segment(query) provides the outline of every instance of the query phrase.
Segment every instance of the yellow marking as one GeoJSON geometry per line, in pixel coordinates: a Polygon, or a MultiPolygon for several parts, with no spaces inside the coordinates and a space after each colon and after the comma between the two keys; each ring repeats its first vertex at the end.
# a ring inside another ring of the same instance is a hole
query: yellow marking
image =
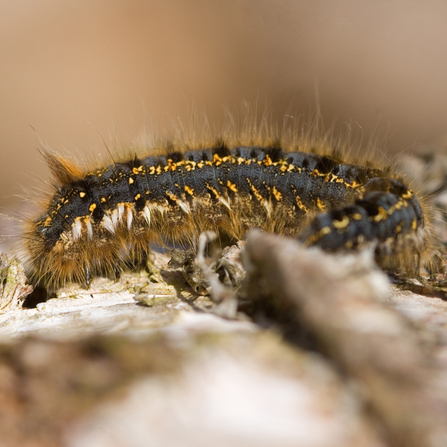
{"type": "Polygon", "coordinates": [[[50,225],[52,220],[53,219],[49,216],[45,219],[44,223],[44,227],[45,225],[46,227],[50,225]]]}
{"type": "Polygon", "coordinates": [[[395,232],[397,233],[401,233],[402,229],[402,224],[401,226],[400,224],[396,226],[395,232]]]}
{"type": "Polygon", "coordinates": [[[173,163],[172,159],[168,159],[168,165],[163,169],[166,171],[170,171],[168,170],[175,171],[177,168],[177,163],[173,163]]]}
{"type": "Polygon", "coordinates": [[[351,249],[353,245],[353,241],[347,241],[345,245],[346,250],[347,249],[351,249]]]}
{"type": "Polygon", "coordinates": [[[320,230],[320,231],[313,235],[308,238],[309,242],[316,242],[323,236],[331,233],[332,231],[330,227],[328,226],[324,227],[320,230]]]}
{"type": "Polygon", "coordinates": [[[228,179],[227,183],[227,187],[234,192],[237,192],[238,191],[236,185],[230,181],[228,179]]]}
{"type": "Polygon", "coordinates": [[[206,185],[209,190],[213,192],[217,200],[218,199],[220,198],[220,195],[218,191],[208,183],[206,185]]]}
{"type": "Polygon", "coordinates": [[[80,192],[79,195],[82,199],[83,198],[86,196],[86,193],[84,192],[80,192]]]}
{"type": "Polygon", "coordinates": [[[246,179],[250,186],[253,193],[256,197],[259,202],[262,203],[264,202],[264,199],[261,194],[252,183],[248,178],[246,179]]]}
{"type": "Polygon", "coordinates": [[[222,163],[223,160],[220,158],[218,154],[214,154],[213,158],[213,162],[218,166],[222,163]]]}
{"type": "Polygon", "coordinates": [[[345,187],[354,189],[360,187],[361,185],[357,182],[355,180],[351,183],[348,182],[344,180],[336,175],[332,173],[323,174],[316,169],[312,170],[312,175],[315,177],[323,177],[325,182],[328,183],[340,183],[344,184],[345,187]]]}
{"type": "Polygon", "coordinates": [[[203,168],[204,166],[205,165],[203,161],[202,161],[198,163],[197,166],[199,169],[203,168]]]}
{"type": "Polygon", "coordinates": [[[238,157],[237,160],[238,165],[239,165],[245,162],[245,159],[242,157],[238,157]]]}
{"type": "Polygon", "coordinates": [[[92,203],[89,208],[89,210],[92,214],[93,213],[97,206],[95,203],[92,203]]]}
{"type": "Polygon", "coordinates": [[[161,166],[159,166],[156,168],[156,172],[157,174],[161,174],[162,172],[161,166]]]}
{"type": "Polygon", "coordinates": [[[141,198],[141,194],[137,194],[134,199],[136,201],[140,199],[141,198]]]}
{"type": "Polygon", "coordinates": [[[167,190],[166,194],[170,199],[174,201],[178,201],[178,199],[176,195],[168,191],[167,190]]]}
{"type": "Polygon", "coordinates": [[[344,216],[341,221],[335,220],[333,220],[332,225],[336,228],[338,229],[342,229],[348,226],[349,224],[349,220],[348,216],[344,216]]]}
{"type": "Polygon", "coordinates": [[[264,159],[263,162],[265,166],[271,166],[273,164],[271,159],[268,154],[267,154],[264,159]]]}
{"type": "Polygon", "coordinates": [[[317,198],[317,206],[321,211],[325,211],[326,210],[326,206],[323,201],[319,198],[317,198]]]}
{"type": "Polygon", "coordinates": [[[283,172],[287,172],[288,170],[287,164],[282,164],[280,168],[280,171],[283,172]]]}
{"type": "Polygon", "coordinates": [[[151,166],[149,169],[149,174],[151,175],[155,174],[155,166],[151,166]]]}
{"type": "Polygon", "coordinates": [[[407,207],[410,205],[405,200],[399,199],[399,201],[393,206],[388,209],[388,211],[381,207],[379,207],[379,213],[375,216],[374,216],[373,220],[377,222],[384,220],[389,216],[390,216],[395,212],[393,211],[399,210],[403,207],[407,207]]]}
{"type": "Polygon", "coordinates": [[[412,226],[411,224],[412,230],[416,230],[417,226],[417,223],[415,219],[412,220],[412,226]]]}
{"type": "Polygon", "coordinates": [[[282,195],[280,191],[279,192],[275,186],[273,188],[273,194],[276,200],[279,202],[282,200],[282,195]]]}
{"type": "Polygon", "coordinates": [[[106,202],[106,198],[103,197],[100,199],[101,203],[105,203],[106,202]]]}
{"type": "Polygon", "coordinates": [[[129,177],[129,181],[128,179],[129,184],[133,184],[134,182],[133,178],[129,177]]]}
{"type": "Polygon", "coordinates": [[[189,194],[192,196],[194,196],[194,189],[190,187],[187,185],[185,185],[184,190],[189,194]]]}
{"type": "MultiPolygon", "coordinates": [[[[388,217],[388,213],[383,207],[379,206],[378,209],[378,214],[374,216],[373,220],[376,222],[378,222],[384,220],[388,217]]],[[[391,209],[390,210],[391,212],[391,209]]]]}
{"type": "Polygon", "coordinates": [[[363,216],[362,215],[358,213],[355,213],[351,215],[352,219],[357,220],[362,220],[363,216]]]}
{"type": "Polygon", "coordinates": [[[404,195],[403,193],[401,197],[405,199],[409,199],[413,197],[414,193],[410,190],[408,190],[404,195]]]}
{"type": "Polygon", "coordinates": [[[327,227],[323,227],[319,232],[320,235],[326,235],[331,233],[331,229],[328,225],[327,227]]]}
{"type": "Polygon", "coordinates": [[[178,168],[184,164],[184,161],[182,160],[178,162],[174,162],[173,164],[172,160],[168,160],[168,165],[171,170],[174,171],[178,168]]]}
{"type": "Polygon", "coordinates": [[[301,168],[298,168],[298,169],[292,164],[290,164],[287,169],[287,172],[292,172],[290,171],[298,170],[298,172],[301,172],[301,168]]]}
{"type": "Polygon", "coordinates": [[[303,203],[300,197],[297,195],[295,199],[296,202],[299,208],[306,213],[309,211],[305,205],[303,203]]]}
{"type": "Polygon", "coordinates": [[[136,168],[134,166],[133,171],[132,169],[133,174],[138,175],[143,170],[143,166],[138,166],[140,167],[136,168]]]}

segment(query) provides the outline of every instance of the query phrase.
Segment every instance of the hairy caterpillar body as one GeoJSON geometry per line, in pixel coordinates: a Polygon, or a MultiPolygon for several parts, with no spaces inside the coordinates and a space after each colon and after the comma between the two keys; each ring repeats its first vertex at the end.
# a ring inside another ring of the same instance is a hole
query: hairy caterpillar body
{"type": "Polygon", "coordinates": [[[286,151],[279,146],[242,146],[228,147],[223,142],[207,148],[133,158],[104,167],[85,171],[56,154],[44,151],[44,157],[54,176],[55,191],[39,215],[25,222],[20,256],[33,283],[56,286],[72,281],[88,284],[92,276],[119,272],[128,258],[141,259],[148,253],[150,243],[171,242],[192,244],[201,232],[207,230],[219,231],[235,239],[242,239],[249,228],[258,227],[266,231],[296,237],[309,246],[316,245],[327,251],[353,250],[375,243],[377,262],[386,269],[401,267],[416,270],[419,266],[420,257],[426,253],[430,237],[421,205],[415,194],[394,174],[370,167],[346,163],[334,156],[320,155],[299,150],[286,151]]]}

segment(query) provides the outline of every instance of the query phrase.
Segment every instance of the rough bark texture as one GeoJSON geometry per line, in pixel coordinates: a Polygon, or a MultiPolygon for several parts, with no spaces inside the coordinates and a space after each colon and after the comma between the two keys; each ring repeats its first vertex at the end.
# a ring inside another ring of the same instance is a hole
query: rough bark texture
{"type": "Polygon", "coordinates": [[[298,326],[303,325],[313,336],[319,349],[325,354],[349,377],[355,379],[362,388],[365,398],[386,429],[393,446],[447,446],[447,388],[443,380],[445,373],[435,362],[428,349],[425,349],[414,330],[406,319],[383,301],[391,295],[387,291],[387,277],[374,266],[371,253],[365,252],[361,255],[329,257],[318,251],[305,250],[295,242],[253,231],[248,238],[245,253],[248,277],[247,294],[257,297],[258,305],[280,321],[284,315],[298,326]]]}

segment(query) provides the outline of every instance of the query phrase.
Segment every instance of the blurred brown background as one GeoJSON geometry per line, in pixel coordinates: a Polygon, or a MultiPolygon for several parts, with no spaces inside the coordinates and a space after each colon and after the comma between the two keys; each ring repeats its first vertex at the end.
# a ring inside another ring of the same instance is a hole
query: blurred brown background
{"type": "Polygon", "coordinates": [[[405,0],[388,1],[328,0],[261,1],[257,0],[78,0],[74,3],[55,0],[1,0],[0,5],[0,146],[2,157],[0,206],[10,206],[15,200],[13,194],[20,193],[20,185],[34,185],[33,176],[48,176],[36,149],[39,138],[56,149],[65,148],[70,151],[106,152],[99,134],[111,145],[114,136],[123,141],[131,141],[141,129],[153,126],[168,133],[176,116],[185,119],[192,104],[207,112],[210,120],[217,123],[225,117],[224,107],[232,108],[247,100],[262,110],[267,103],[276,119],[280,119],[285,112],[315,109],[317,95],[326,124],[330,125],[335,118],[341,127],[351,122],[368,136],[377,125],[392,151],[409,150],[419,144],[442,144],[447,132],[447,2],[434,0],[428,3],[405,0]]]}

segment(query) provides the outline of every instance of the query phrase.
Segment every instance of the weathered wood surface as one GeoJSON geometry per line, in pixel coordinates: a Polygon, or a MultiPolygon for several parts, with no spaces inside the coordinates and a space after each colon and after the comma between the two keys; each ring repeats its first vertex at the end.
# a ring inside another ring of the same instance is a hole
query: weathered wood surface
{"type": "Polygon", "coordinates": [[[308,352],[284,342],[275,330],[265,331],[246,318],[229,321],[214,314],[215,304],[205,297],[192,296],[185,282],[165,265],[166,259],[161,256],[158,260],[165,279],[171,280],[171,286],[162,281],[148,286],[146,274],[126,274],[118,283],[98,278],[89,291],[78,288],[60,292],[59,297],[40,304],[34,309],[18,309],[0,315],[0,446],[73,446],[204,445],[264,446],[275,444],[283,446],[356,446],[377,447],[386,445],[365,412],[362,400],[326,359],[314,352],[308,352]]]}

